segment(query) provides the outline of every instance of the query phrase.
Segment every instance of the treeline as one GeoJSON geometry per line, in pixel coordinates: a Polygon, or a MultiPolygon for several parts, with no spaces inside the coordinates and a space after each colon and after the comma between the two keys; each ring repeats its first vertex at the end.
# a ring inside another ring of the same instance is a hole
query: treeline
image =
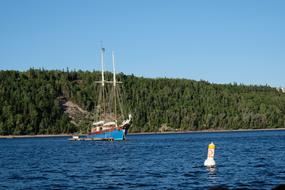
{"type": "MultiPolygon", "coordinates": [[[[117,76],[123,83],[124,94],[123,99],[126,108],[133,116],[133,124],[130,130],[132,132],[148,132],[159,131],[163,125],[164,129],[173,130],[194,130],[217,129],[239,129],[278,128],[285,127],[285,94],[274,89],[268,86],[251,86],[232,84],[225,85],[213,84],[203,81],[197,81],[182,79],[169,79],[165,78],[151,79],[126,75],[121,73],[117,76]]],[[[79,125],[74,124],[65,112],[61,102],[62,97],[75,103],[91,113],[94,111],[98,98],[98,86],[94,81],[100,80],[100,73],[96,72],[80,71],[51,71],[43,70],[31,69],[25,72],[11,71],[0,71],[0,135],[14,134],[18,135],[33,134],[57,134],[62,133],[85,132],[91,124],[91,120],[82,121],[79,125]]],[[[106,77],[112,78],[109,72],[106,77]]]]}

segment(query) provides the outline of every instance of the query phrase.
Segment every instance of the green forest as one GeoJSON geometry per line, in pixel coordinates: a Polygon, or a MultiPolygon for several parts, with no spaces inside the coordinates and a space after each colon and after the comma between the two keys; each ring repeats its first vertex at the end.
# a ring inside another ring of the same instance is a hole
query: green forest
{"type": "MultiPolygon", "coordinates": [[[[119,73],[118,80],[122,81],[124,92],[123,100],[125,107],[133,116],[133,122],[129,132],[158,132],[162,130],[167,131],[186,131],[225,129],[223,130],[245,129],[285,128],[285,93],[269,86],[250,86],[239,84],[213,84],[206,81],[197,81],[185,79],[149,78],[138,77],[119,73]]],[[[31,69],[27,71],[0,71],[0,135],[54,134],[73,133],[86,133],[92,122],[92,118],[98,98],[98,85],[94,82],[100,80],[100,73],[96,71],[67,71],[36,69],[31,69]],[[90,113],[90,115],[79,118],[75,123],[65,111],[62,100],[70,101],[79,106],[90,113]]],[[[106,78],[113,77],[108,72],[106,78]]]]}

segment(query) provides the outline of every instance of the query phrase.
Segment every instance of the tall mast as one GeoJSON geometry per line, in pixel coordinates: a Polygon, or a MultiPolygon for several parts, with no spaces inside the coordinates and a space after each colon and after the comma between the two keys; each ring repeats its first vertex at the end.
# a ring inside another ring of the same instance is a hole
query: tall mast
{"type": "Polygon", "coordinates": [[[113,70],[113,85],[115,88],[116,84],[116,78],[115,65],[115,60],[114,53],[112,50],[112,56],[113,70]]]}
{"type": "Polygon", "coordinates": [[[104,86],[104,56],[105,48],[101,48],[101,67],[102,81],[102,86],[104,86]]]}
{"type": "Polygon", "coordinates": [[[103,106],[104,120],[106,120],[106,108],[105,95],[105,91],[104,84],[105,86],[104,73],[104,56],[105,48],[101,48],[101,70],[102,68],[101,72],[102,76],[102,82],[101,80],[102,84],[102,92],[103,106]]]}
{"type": "Polygon", "coordinates": [[[113,94],[114,98],[113,96],[114,100],[114,109],[115,121],[117,125],[117,107],[116,102],[117,104],[116,99],[116,79],[115,64],[115,60],[114,53],[112,50],[112,55],[113,71],[113,94]]]}

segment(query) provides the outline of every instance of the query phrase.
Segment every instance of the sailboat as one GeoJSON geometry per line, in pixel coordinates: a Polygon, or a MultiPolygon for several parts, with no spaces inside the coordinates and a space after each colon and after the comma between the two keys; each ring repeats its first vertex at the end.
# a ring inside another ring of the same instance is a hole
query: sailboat
{"type": "Polygon", "coordinates": [[[121,97],[120,89],[118,86],[123,82],[117,81],[116,77],[115,66],[115,59],[114,52],[112,52],[113,77],[112,81],[105,80],[104,65],[104,57],[105,49],[101,47],[101,81],[94,82],[100,85],[98,104],[96,107],[96,115],[97,115],[96,119],[92,124],[91,129],[87,135],[87,139],[94,140],[125,140],[128,130],[131,125],[132,120],[132,116],[133,115],[129,114],[127,120],[125,117],[121,97]]]}

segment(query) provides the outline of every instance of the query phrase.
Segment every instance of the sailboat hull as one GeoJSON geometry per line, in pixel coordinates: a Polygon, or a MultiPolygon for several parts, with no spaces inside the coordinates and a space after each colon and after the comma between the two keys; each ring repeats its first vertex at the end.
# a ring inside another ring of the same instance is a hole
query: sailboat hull
{"type": "Polygon", "coordinates": [[[100,133],[89,133],[91,134],[87,135],[87,138],[106,139],[112,139],[117,141],[124,140],[125,140],[126,130],[124,129],[115,129],[111,131],[108,131],[100,133]]]}

